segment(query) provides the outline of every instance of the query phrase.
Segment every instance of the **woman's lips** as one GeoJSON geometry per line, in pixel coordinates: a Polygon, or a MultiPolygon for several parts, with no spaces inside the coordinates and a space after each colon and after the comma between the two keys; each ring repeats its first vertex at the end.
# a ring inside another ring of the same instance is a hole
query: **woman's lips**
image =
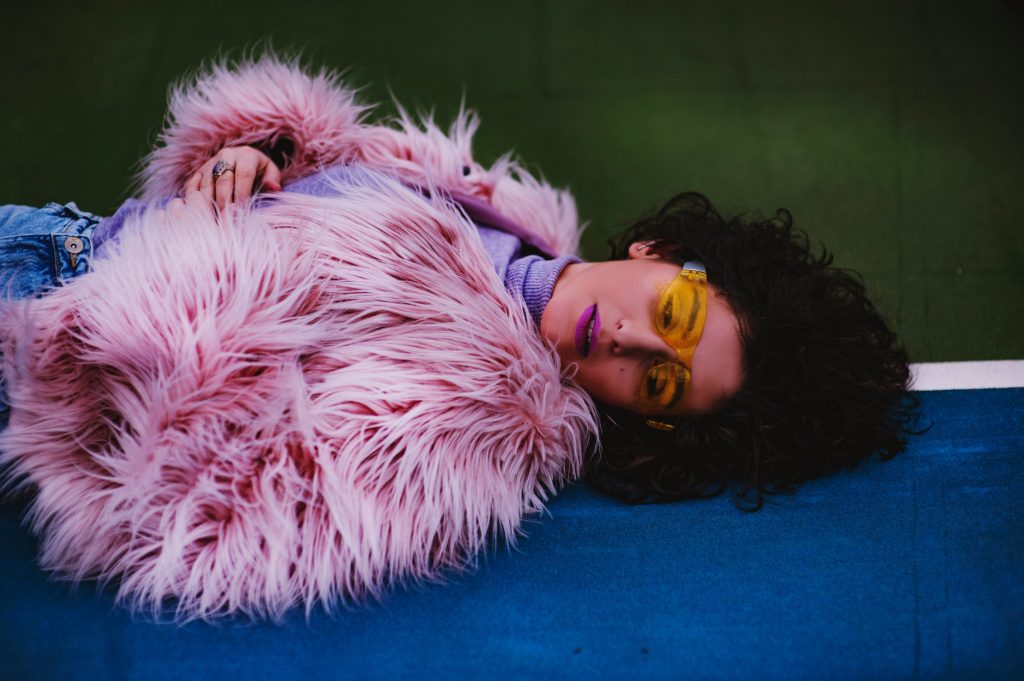
{"type": "Polygon", "coordinates": [[[593,339],[597,337],[600,327],[600,319],[596,303],[585,309],[581,315],[575,328],[574,340],[576,349],[580,356],[584,358],[588,356],[592,347],[593,339]]]}

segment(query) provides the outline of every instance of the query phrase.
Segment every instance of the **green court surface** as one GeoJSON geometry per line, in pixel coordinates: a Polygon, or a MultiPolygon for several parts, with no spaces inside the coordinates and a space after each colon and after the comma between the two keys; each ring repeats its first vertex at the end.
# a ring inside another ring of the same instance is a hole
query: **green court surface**
{"type": "Polygon", "coordinates": [[[1024,218],[1016,200],[1024,186],[1024,7],[1020,2],[762,1],[640,2],[529,1],[492,3],[464,0],[452,2],[136,2],[102,1],[21,3],[6,12],[0,31],[4,101],[0,114],[0,202],[31,204],[74,200],[85,209],[108,214],[128,194],[132,172],[160,129],[168,83],[212,57],[237,56],[257,45],[302,52],[307,63],[346,70],[367,101],[387,101],[390,92],[411,108],[434,109],[439,120],[448,122],[462,97],[483,116],[476,155],[487,162],[510,148],[553,182],[574,190],[582,217],[590,222],[583,253],[592,258],[604,257],[604,238],[679,190],[700,189],[726,212],[791,210],[800,226],[835,250],[839,263],[860,271],[903,336],[914,361],[1024,358],[1024,218]]]}

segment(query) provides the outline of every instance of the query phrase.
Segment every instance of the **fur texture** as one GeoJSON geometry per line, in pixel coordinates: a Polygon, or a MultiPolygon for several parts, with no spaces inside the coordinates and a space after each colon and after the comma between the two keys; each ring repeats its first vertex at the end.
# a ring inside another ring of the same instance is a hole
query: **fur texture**
{"type": "Polygon", "coordinates": [[[400,106],[398,118],[383,125],[368,125],[363,121],[371,107],[356,103],[353,91],[343,86],[337,74],[325,71],[313,75],[305,73],[296,63],[269,56],[233,67],[217,63],[171,91],[168,124],[156,149],[147,158],[140,176],[143,198],[154,199],[175,194],[192,174],[225,145],[277,143],[284,137],[295,148],[282,172],[284,182],[306,176],[321,166],[354,161],[391,173],[407,183],[439,187],[487,201],[498,211],[532,232],[556,254],[576,253],[581,229],[572,196],[531,175],[507,153],[487,169],[473,159],[471,143],[480,121],[474,112],[462,109],[446,135],[429,117],[417,122],[400,106]]]}
{"type": "Polygon", "coordinates": [[[42,563],[73,579],[119,577],[119,595],[134,607],[158,610],[166,598],[175,598],[181,619],[234,612],[279,617],[290,605],[376,594],[394,577],[428,577],[470,561],[492,531],[512,537],[524,512],[535,511],[566,477],[578,475],[582,450],[595,428],[587,398],[560,380],[557,361],[502,289],[468,226],[453,213],[395,187],[388,191],[362,189],[341,200],[287,196],[266,212],[239,216],[224,226],[198,214],[179,222],[154,214],[127,228],[120,251],[75,283],[38,300],[22,301],[5,317],[3,350],[13,410],[10,427],[0,437],[3,462],[39,491],[29,518],[43,540],[42,563]]]}
{"type": "MultiPolygon", "coordinates": [[[[0,347],[12,408],[10,425],[0,436],[0,463],[8,488],[35,490],[28,520],[41,539],[41,564],[67,578],[112,580],[127,606],[159,616],[170,606],[179,621],[230,614],[278,618],[298,603],[307,609],[377,596],[394,581],[437,578],[446,569],[468,567],[490,538],[514,540],[524,513],[536,512],[565,479],[579,475],[582,453],[597,431],[593,405],[584,393],[561,378],[557,355],[539,338],[523,306],[505,293],[472,226],[449,204],[408,191],[395,180],[354,188],[342,199],[281,195],[257,211],[242,209],[220,220],[193,211],[178,219],[153,210],[126,225],[116,251],[94,262],[94,270],[40,299],[13,301],[0,310],[0,347]]],[[[226,81],[241,77],[247,85],[238,94],[308,119],[340,127],[322,151],[354,131],[359,111],[325,79],[306,79],[277,62],[242,67],[240,77],[221,70],[194,90],[176,95],[177,118],[147,175],[149,195],[159,194],[217,143],[194,121],[182,122],[183,113],[203,109],[209,125],[248,124],[226,81]],[[265,96],[250,79],[277,70],[294,79],[265,96]],[[210,101],[212,91],[227,91],[225,101],[210,101]]],[[[311,149],[310,128],[301,122],[292,129],[299,149],[311,149]]],[[[430,158],[442,158],[461,143],[424,135],[439,147],[430,158]]],[[[542,199],[521,214],[548,210],[542,199]]],[[[276,128],[272,112],[262,132],[276,128]]]]}

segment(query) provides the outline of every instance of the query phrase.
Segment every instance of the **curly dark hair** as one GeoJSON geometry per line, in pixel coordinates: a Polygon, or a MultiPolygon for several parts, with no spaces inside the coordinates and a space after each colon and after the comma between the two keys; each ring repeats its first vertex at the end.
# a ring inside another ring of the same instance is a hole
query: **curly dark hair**
{"type": "Polygon", "coordinates": [[[732,486],[737,507],[754,512],[763,506],[767,495],[793,491],[804,481],[855,466],[876,452],[885,461],[904,449],[917,413],[918,401],[908,390],[909,370],[907,353],[870,299],[859,273],[833,266],[833,255],[823,248],[816,255],[805,232],[793,228],[791,214],[782,208],[770,219],[759,215],[724,218],[701,193],[681,193],[609,242],[612,260],[626,258],[629,245],[636,241],[653,242],[651,249],[670,262],[703,261],[710,281],[732,306],[741,327],[744,375],[741,389],[710,412],[677,418],[671,433],[647,427],[641,415],[599,404],[602,420],[601,445],[589,456],[585,469],[586,479],[599,490],[630,503],[655,502],[715,496],[732,486]]]}

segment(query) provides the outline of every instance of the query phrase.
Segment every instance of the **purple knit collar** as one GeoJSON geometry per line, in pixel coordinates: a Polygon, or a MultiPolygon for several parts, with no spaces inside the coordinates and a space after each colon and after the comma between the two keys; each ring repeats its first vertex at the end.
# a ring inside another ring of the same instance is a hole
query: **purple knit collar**
{"type": "Polygon", "coordinates": [[[529,255],[513,261],[507,269],[504,282],[507,290],[514,294],[519,294],[525,302],[532,318],[539,330],[542,315],[552,296],[554,285],[567,265],[581,261],[578,257],[569,255],[552,259],[548,259],[535,255],[529,255]]]}

